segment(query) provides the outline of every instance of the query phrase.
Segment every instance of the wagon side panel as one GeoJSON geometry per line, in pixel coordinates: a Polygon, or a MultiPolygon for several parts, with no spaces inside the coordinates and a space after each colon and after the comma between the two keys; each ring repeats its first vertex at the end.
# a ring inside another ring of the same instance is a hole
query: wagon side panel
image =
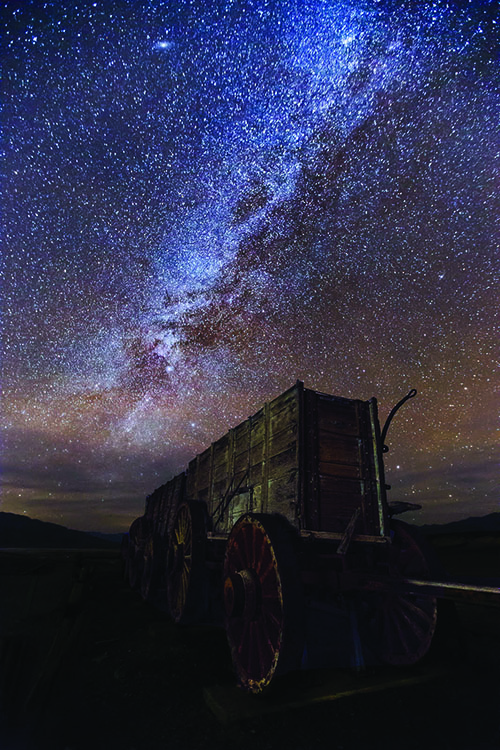
{"type": "Polygon", "coordinates": [[[367,535],[383,535],[385,527],[385,487],[379,452],[378,421],[375,403],[334,397],[312,391],[305,391],[305,477],[304,513],[306,527],[313,530],[344,533],[350,520],[359,507],[360,512],[355,533],[367,535]]]}
{"type": "Polygon", "coordinates": [[[298,384],[267,404],[254,415],[230,431],[219,440],[212,444],[210,470],[203,460],[203,453],[190,466],[188,477],[188,496],[202,500],[206,497],[213,530],[218,533],[228,533],[238,518],[246,512],[281,513],[296,526],[299,504],[300,460],[300,402],[303,384],[298,384]],[[207,485],[211,490],[206,494],[207,485]]]}

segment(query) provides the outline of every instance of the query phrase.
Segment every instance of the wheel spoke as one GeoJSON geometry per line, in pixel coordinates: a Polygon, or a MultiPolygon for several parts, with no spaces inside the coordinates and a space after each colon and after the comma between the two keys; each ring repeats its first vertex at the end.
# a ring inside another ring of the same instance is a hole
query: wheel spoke
{"type": "Polygon", "coordinates": [[[267,635],[267,641],[272,649],[275,650],[279,642],[282,631],[282,624],[275,616],[271,617],[267,616],[265,619],[266,622],[265,627],[267,635]]]}
{"type": "Polygon", "coordinates": [[[271,627],[273,624],[277,630],[280,630],[282,626],[282,620],[267,607],[263,615],[271,627]]]}
{"type": "Polygon", "coordinates": [[[272,557],[271,546],[269,540],[265,534],[263,534],[261,530],[254,527],[254,531],[252,541],[253,548],[252,551],[253,568],[259,577],[259,579],[263,579],[261,572],[266,560],[272,557]]]}
{"type": "Polygon", "coordinates": [[[400,600],[400,605],[407,610],[413,615],[428,625],[434,618],[435,599],[432,599],[427,601],[423,600],[422,602],[422,606],[417,605],[416,602],[402,596],[400,600]]]}
{"type": "Polygon", "coordinates": [[[419,641],[426,631],[428,623],[424,624],[411,617],[405,612],[401,606],[393,608],[393,619],[402,625],[405,630],[408,634],[413,633],[419,641]]]}
{"type": "Polygon", "coordinates": [[[384,623],[384,630],[392,636],[389,641],[393,649],[396,654],[401,653],[401,651],[395,647],[397,642],[404,647],[406,653],[406,639],[404,631],[402,629],[398,620],[395,616],[394,610],[393,608],[390,612],[385,610],[383,615],[384,623]]]}
{"type": "Polygon", "coordinates": [[[276,567],[275,562],[271,556],[264,568],[264,561],[263,557],[261,562],[260,560],[257,571],[260,579],[263,584],[264,580],[272,573],[276,574],[276,567]]]}
{"type": "Polygon", "coordinates": [[[247,562],[246,553],[243,544],[242,545],[243,540],[239,538],[235,538],[233,542],[233,547],[235,554],[231,555],[233,562],[233,567],[234,571],[238,570],[247,569],[247,562]]]}

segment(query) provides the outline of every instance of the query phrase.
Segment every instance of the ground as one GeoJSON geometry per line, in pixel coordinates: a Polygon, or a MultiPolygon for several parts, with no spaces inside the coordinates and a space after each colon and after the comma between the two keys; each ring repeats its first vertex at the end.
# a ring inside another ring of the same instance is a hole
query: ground
{"type": "MultiPolygon", "coordinates": [[[[361,674],[331,668],[297,673],[276,680],[268,696],[241,696],[235,687],[224,631],[210,626],[176,627],[165,614],[147,604],[122,581],[120,555],[115,551],[0,551],[0,594],[3,605],[1,633],[2,705],[0,744],[1,750],[185,750],[210,748],[251,750],[285,747],[289,750],[316,748],[348,750],[353,748],[487,750],[500,747],[500,609],[462,604],[457,609],[459,629],[452,627],[447,648],[438,649],[426,663],[405,671],[370,669],[361,674]],[[360,688],[357,693],[334,700],[331,695],[342,686],[360,688]]],[[[486,550],[484,543],[441,546],[445,558],[461,573],[487,573],[500,578],[497,537],[486,550]]]]}

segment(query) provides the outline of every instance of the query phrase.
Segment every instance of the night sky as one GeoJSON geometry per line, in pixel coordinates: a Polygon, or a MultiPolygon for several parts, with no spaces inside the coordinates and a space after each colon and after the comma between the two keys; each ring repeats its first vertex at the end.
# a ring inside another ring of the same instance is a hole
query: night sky
{"type": "Polygon", "coordinates": [[[419,392],[397,416],[389,432],[386,470],[392,499],[422,503],[424,510],[404,518],[419,523],[443,522],[500,510],[497,449],[499,320],[499,40],[496,2],[368,0],[136,0],[18,1],[3,6],[3,139],[6,154],[3,187],[3,509],[85,530],[122,531],[143,511],[145,496],[184,467],[190,458],[300,378],[310,388],[351,398],[377,397],[382,423],[393,405],[413,387],[419,392]]]}

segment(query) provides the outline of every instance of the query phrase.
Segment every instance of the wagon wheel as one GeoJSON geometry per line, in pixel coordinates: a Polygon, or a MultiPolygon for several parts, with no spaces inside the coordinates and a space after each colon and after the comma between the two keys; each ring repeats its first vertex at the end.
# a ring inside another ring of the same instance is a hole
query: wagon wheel
{"type": "Polygon", "coordinates": [[[167,559],[167,601],[170,614],[174,622],[192,622],[202,618],[205,607],[206,588],[205,553],[206,522],[205,517],[206,510],[204,503],[191,501],[180,505],[176,515],[170,538],[167,559]]]}
{"type": "Polygon", "coordinates": [[[268,685],[275,674],[287,672],[299,667],[303,646],[303,610],[300,583],[300,573],[291,533],[287,523],[280,516],[255,515],[242,516],[233,528],[228,539],[224,565],[224,592],[225,626],[234,666],[240,686],[250,692],[258,693],[268,685]]]}
{"type": "MultiPolygon", "coordinates": [[[[403,593],[384,592],[363,596],[360,627],[362,637],[384,663],[396,665],[412,665],[424,657],[429,650],[437,626],[437,598],[403,593]]],[[[425,579],[430,577],[430,562],[416,538],[415,532],[406,524],[400,521],[391,521],[390,574],[397,578],[414,578],[425,579]]]]}

